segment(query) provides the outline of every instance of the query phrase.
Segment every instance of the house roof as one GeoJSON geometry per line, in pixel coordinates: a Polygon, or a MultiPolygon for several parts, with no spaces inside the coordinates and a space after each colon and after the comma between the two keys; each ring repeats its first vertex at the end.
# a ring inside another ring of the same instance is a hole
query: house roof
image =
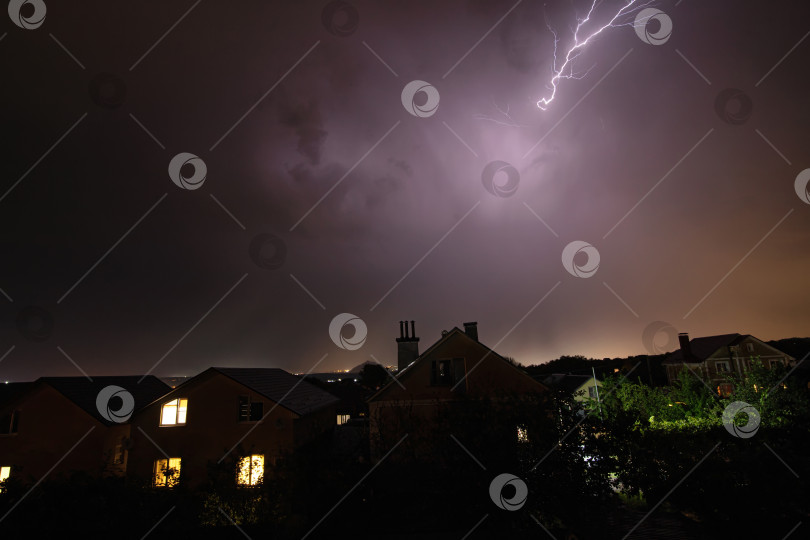
{"type": "Polygon", "coordinates": [[[689,346],[692,357],[691,359],[685,359],[682,350],[680,349],[670,354],[664,361],[664,363],[681,363],[685,361],[698,362],[702,362],[715,353],[718,349],[736,344],[750,336],[737,333],[727,334],[696,338],[689,340],[689,346]]]}
{"type": "Polygon", "coordinates": [[[36,383],[33,382],[14,382],[10,383],[0,384],[0,409],[19,395],[26,391],[36,383]]]}
{"type": "Polygon", "coordinates": [[[89,379],[85,377],[42,377],[35,382],[39,384],[45,384],[53,388],[97,420],[106,425],[113,425],[114,423],[103,418],[98,411],[96,400],[100,391],[107,386],[120,386],[132,394],[135,404],[135,411],[139,410],[168,392],[172,389],[155,377],[150,375],[146,377],[135,375],[133,376],[100,376],[89,379]]]}
{"type": "Polygon", "coordinates": [[[340,399],[297,376],[291,374],[279,368],[231,368],[215,367],[211,369],[224,375],[260,394],[299,415],[310,413],[329,405],[336,404],[340,399]]]}
{"type": "MultiPolygon", "coordinates": [[[[559,388],[571,392],[575,392],[584,384],[593,379],[593,375],[563,374],[552,374],[544,379],[542,382],[546,385],[555,388],[559,388]]],[[[597,384],[601,384],[601,381],[597,380],[597,384]]]]}

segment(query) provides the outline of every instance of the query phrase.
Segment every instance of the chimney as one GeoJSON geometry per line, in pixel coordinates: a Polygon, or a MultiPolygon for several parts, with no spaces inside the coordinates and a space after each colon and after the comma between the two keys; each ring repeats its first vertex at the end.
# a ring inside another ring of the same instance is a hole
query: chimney
{"type": "Polygon", "coordinates": [[[408,321],[400,321],[400,337],[396,339],[398,350],[398,371],[402,371],[411,363],[419,357],[418,346],[419,339],[415,333],[415,323],[412,319],[410,322],[410,334],[408,321]]]}
{"type": "Polygon", "coordinates": [[[474,340],[478,342],[477,322],[463,322],[465,334],[474,340]]]}
{"type": "Polygon", "coordinates": [[[688,333],[679,333],[678,337],[683,358],[683,362],[687,362],[691,361],[692,357],[690,346],[690,342],[688,333]]]}

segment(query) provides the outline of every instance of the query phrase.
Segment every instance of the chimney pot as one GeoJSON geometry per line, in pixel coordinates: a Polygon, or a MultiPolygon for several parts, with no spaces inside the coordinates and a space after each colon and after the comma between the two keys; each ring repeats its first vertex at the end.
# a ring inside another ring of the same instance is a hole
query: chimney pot
{"type": "Polygon", "coordinates": [[[692,358],[689,336],[688,333],[683,332],[678,335],[680,347],[682,354],[684,362],[690,362],[692,358]]]}
{"type": "Polygon", "coordinates": [[[400,337],[396,339],[398,351],[398,371],[401,371],[417,359],[419,355],[418,346],[419,339],[415,334],[415,322],[410,320],[410,336],[408,320],[400,321],[400,337]]]}
{"type": "Polygon", "coordinates": [[[465,334],[478,342],[477,322],[463,322],[465,334]]]}

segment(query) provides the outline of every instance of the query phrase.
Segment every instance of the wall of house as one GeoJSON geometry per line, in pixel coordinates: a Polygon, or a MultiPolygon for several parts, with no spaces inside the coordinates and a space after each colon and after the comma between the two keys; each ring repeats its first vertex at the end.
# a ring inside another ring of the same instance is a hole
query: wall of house
{"type": "Polygon", "coordinates": [[[0,435],[0,466],[12,466],[12,475],[26,482],[37,482],[55,465],[60,462],[48,477],[55,478],[73,471],[83,471],[92,475],[121,472],[120,467],[109,467],[110,448],[128,432],[129,426],[123,425],[105,426],[51,387],[39,384],[33,391],[7,405],[5,409],[15,409],[21,411],[17,434],[0,435]]]}

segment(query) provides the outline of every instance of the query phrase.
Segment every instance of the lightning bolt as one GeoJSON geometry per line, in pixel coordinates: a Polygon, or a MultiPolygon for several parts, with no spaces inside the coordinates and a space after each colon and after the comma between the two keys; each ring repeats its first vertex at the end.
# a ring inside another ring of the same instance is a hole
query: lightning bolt
{"type": "Polygon", "coordinates": [[[538,108],[545,111],[556,96],[558,86],[563,79],[577,79],[582,78],[573,72],[573,62],[587,45],[597,36],[608,28],[624,25],[616,23],[621,17],[636,9],[648,5],[652,1],[642,2],[635,0],[625,0],[623,5],[608,22],[581,39],[580,32],[589,21],[600,0],[594,0],[586,16],[579,20],[573,34],[573,43],[568,50],[559,66],[557,57],[559,40],[555,31],[549,27],[554,36],[554,58],[552,69],[554,74],[550,81],[551,96],[540,99],[537,103],[538,108]]]}

